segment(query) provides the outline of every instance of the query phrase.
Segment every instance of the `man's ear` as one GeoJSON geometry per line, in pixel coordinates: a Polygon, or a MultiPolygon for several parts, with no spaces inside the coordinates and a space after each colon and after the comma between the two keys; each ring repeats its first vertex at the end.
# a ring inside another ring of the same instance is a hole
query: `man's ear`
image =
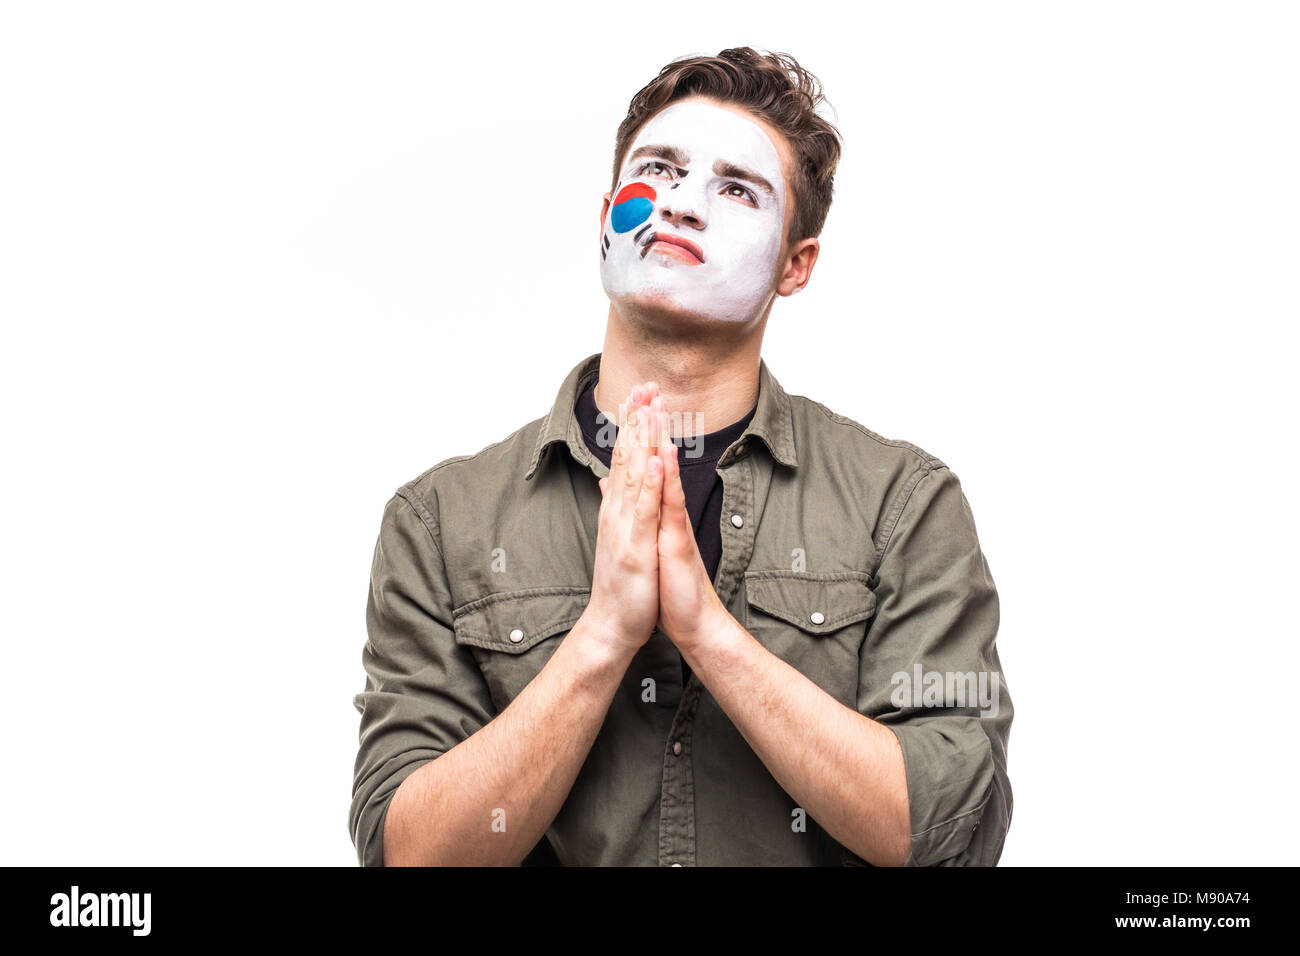
{"type": "Polygon", "coordinates": [[[803,288],[808,282],[819,253],[820,245],[818,239],[810,237],[803,239],[796,243],[786,261],[785,268],[776,289],[778,295],[789,296],[803,288]]]}
{"type": "Polygon", "coordinates": [[[608,192],[604,194],[600,217],[600,237],[603,238],[606,219],[610,205],[612,193],[608,192]]]}

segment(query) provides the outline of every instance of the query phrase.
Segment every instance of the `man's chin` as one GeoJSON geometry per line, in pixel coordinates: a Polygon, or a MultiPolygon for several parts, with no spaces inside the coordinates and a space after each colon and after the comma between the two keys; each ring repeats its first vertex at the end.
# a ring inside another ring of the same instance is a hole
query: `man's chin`
{"type": "Polygon", "coordinates": [[[754,317],[720,312],[711,308],[694,306],[669,293],[642,293],[617,297],[609,296],[616,311],[625,316],[650,325],[666,328],[694,328],[741,327],[748,324],[754,317]]]}

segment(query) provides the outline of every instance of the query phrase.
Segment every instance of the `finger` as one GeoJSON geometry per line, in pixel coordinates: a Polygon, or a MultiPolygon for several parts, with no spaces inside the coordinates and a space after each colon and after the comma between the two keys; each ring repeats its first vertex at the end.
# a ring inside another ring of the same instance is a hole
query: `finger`
{"type": "Polygon", "coordinates": [[[634,416],[638,409],[650,400],[643,386],[638,385],[633,388],[624,402],[618,408],[616,413],[618,432],[627,447],[631,446],[630,440],[635,433],[626,434],[634,420],[634,416]]]}
{"type": "Polygon", "coordinates": [[[622,482],[623,507],[628,508],[633,507],[639,495],[648,453],[646,442],[648,411],[643,407],[630,414],[629,419],[636,418],[629,428],[630,435],[627,464],[622,482]]]}
{"type": "Polygon", "coordinates": [[[664,467],[663,490],[663,505],[661,513],[661,523],[667,529],[686,534],[690,526],[686,506],[684,490],[680,478],[680,464],[678,458],[678,449],[675,443],[671,443],[663,460],[664,467]]]}
{"type": "Polygon", "coordinates": [[[656,453],[665,461],[665,470],[667,466],[666,460],[670,450],[669,446],[676,446],[672,439],[671,428],[666,403],[661,399],[659,411],[659,441],[657,445],[656,453]]]}
{"type": "MultiPolygon", "coordinates": [[[[628,485],[629,491],[639,498],[645,479],[645,471],[650,459],[656,455],[659,441],[661,415],[658,409],[663,407],[663,398],[655,397],[638,410],[638,425],[629,476],[634,470],[639,479],[635,484],[629,480],[628,485]]],[[[662,460],[659,464],[660,474],[659,483],[662,478],[662,460]]]]}
{"type": "MultiPolygon", "coordinates": [[[[634,387],[625,401],[616,410],[615,415],[618,429],[611,455],[608,477],[607,488],[620,489],[628,459],[628,447],[629,431],[627,419],[634,406],[634,400],[640,401],[640,387],[634,387]]],[[[609,503],[616,509],[622,504],[621,495],[614,495],[609,503]]]]}
{"type": "Polygon", "coordinates": [[[603,498],[602,503],[607,510],[617,511],[621,503],[620,495],[608,493],[611,488],[616,489],[620,487],[626,459],[626,450],[622,441],[622,431],[621,429],[611,453],[611,460],[607,476],[601,480],[603,498]]]}
{"type": "MultiPolygon", "coordinates": [[[[661,414],[660,441],[657,447],[657,453],[661,459],[664,466],[664,493],[667,494],[671,488],[681,489],[680,474],[680,462],[678,456],[679,450],[672,437],[666,404],[662,408],[661,414]]],[[[684,509],[684,491],[681,498],[684,509]]]]}
{"type": "Polygon", "coordinates": [[[658,455],[652,455],[647,460],[644,476],[636,503],[633,510],[634,521],[630,536],[632,547],[649,549],[654,548],[658,533],[662,495],[663,464],[658,455]]]}
{"type": "Polygon", "coordinates": [[[627,426],[618,436],[625,441],[623,463],[618,481],[613,487],[621,489],[619,496],[620,510],[634,507],[644,472],[645,461],[649,456],[649,451],[645,446],[646,427],[650,397],[649,390],[643,385],[637,385],[630,396],[633,403],[627,413],[627,426]]]}
{"type": "Polygon", "coordinates": [[[657,454],[657,448],[660,443],[662,427],[664,419],[664,399],[659,396],[654,396],[651,400],[648,408],[647,457],[657,454]]]}

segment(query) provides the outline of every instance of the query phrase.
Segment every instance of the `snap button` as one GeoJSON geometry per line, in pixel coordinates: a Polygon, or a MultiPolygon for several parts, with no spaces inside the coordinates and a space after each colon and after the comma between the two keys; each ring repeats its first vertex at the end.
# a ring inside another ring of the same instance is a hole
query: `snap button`
{"type": "Polygon", "coordinates": [[[679,741],[675,741],[673,745],[672,750],[675,755],[680,755],[682,752],[682,745],[679,741]]]}
{"type": "Polygon", "coordinates": [[[738,514],[733,514],[730,520],[734,527],[739,528],[743,527],[744,520],[742,516],[738,514]]]}
{"type": "Polygon", "coordinates": [[[819,611],[813,611],[810,616],[810,621],[815,625],[822,625],[825,621],[825,615],[819,611]]]}
{"type": "Polygon", "coordinates": [[[518,643],[522,641],[524,637],[524,633],[520,628],[515,628],[510,632],[509,637],[510,641],[514,643],[518,643]]]}

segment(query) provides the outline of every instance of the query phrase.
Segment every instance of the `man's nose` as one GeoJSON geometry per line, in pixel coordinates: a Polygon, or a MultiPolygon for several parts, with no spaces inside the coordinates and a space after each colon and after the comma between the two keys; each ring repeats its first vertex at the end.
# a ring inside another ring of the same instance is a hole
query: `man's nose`
{"type": "Polygon", "coordinates": [[[662,191],[659,206],[661,218],[679,228],[704,229],[707,222],[706,200],[698,187],[693,188],[687,184],[687,179],[681,179],[672,188],[662,191]]]}

